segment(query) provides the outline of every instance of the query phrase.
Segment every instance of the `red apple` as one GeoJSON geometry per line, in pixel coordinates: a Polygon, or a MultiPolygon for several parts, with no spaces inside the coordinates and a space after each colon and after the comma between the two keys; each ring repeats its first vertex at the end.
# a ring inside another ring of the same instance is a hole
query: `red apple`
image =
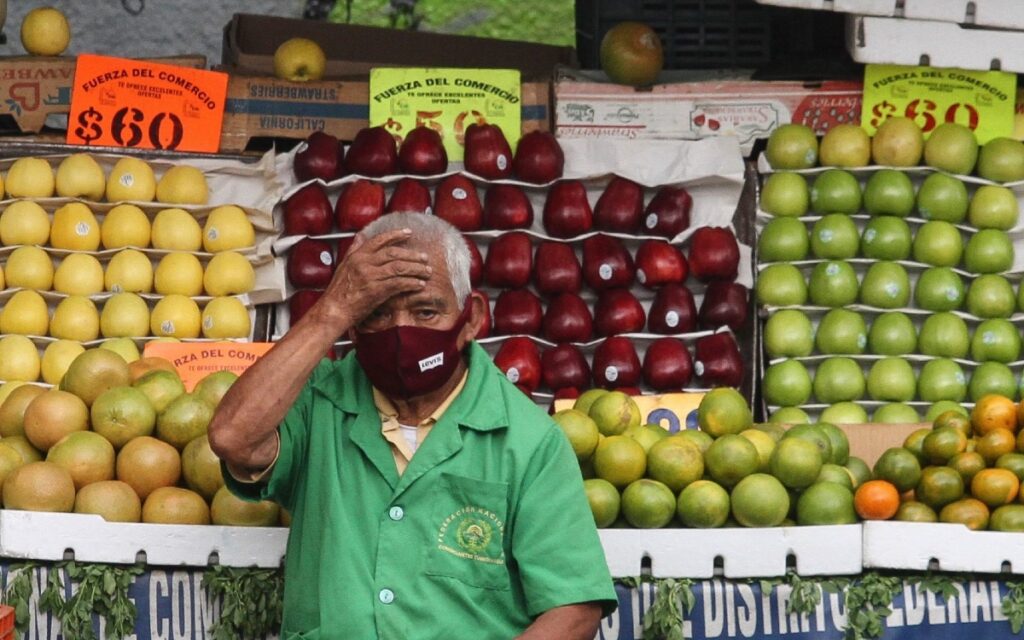
{"type": "Polygon", "coordinates": [[[631,339],[619,336],[606,338],[596,349],[593,358],[593,377],[597,386],[608,389],[638,386],[641,376],[641,364],[631,339]]]}
{"type": "Polygon", "coordinates": [[[593,289],[599,291],[612,288],[628,287],[633,283],[635,270],[633,261],[629,252],[618,238],[601,234],[587,238],[583,243],[583,273],[586,283],[593,289]]]}
{"type": "Polygon", "coordinates": [[[699,311],[699,325],[705,329],[716,329],[723,326],[727,326],[734,330],[738,330],[746,320],[748,311],[748,291],[746,287],[734,282],[715,281],[708,284],[699,311]]]}
{"type": "Polygon", "coordinates": [[[354,241],[355,235],[351,236],[339,238],[335,253],[335,264],[340,265],[343,261],[354,241]]]}
{"type": "Polygon", "coordinates": [[[528,197],[520,187],[510,184],[492,184],[487,190],[485,197],[483,212],[484,226],[489,229],[501,230],[523,228],[529,228],[533,222],[533,207],[528,197]]]}
{"type": "Polygon", "coordinates": [[[344,151],[343,147],[335,136],[319,131],[315,131],[305,140],[304,145],[296,154],[294,158],[293,169],[296,177],[301,183],[316,178],[328,182],[344,175],[343,164],[344,151]]]}
{"type": "Polygon", "coordinates": [[[572,388],[576,389],[587,388],[591,387],[591,371],[586,359],[578,348],[571,344],[561,344],[545,350],[542,355],[542,379],[544,386],[556,392],[566,388],[572,388]]]}
{"type": "Polygon", "coordinates": [[[360,179],[346,185],[340,195],[336,204],[335,211],[338,228],[342,231],[358,231],[383,215],[385,202],[385,192],[382,184],[364,179],[360,179]]]}
{"type": "Polygon", "coordinates": [[[643,210],[643,188],[638,184],[625,178],[615,177],[610,181],[599,198],[594,208],[594,227],[606,231],[632,234],[636,232],[640,226],[643,210]]]}
{"type": "Polygon", "coordinates": [[[521,181],[537,184],[545,184],[561,177],[564,169],[564,154],[555,136],[549,132],[533,131],[523,136],[518,143],[512,166],[513,174],[521,181]]]}
{"type": "Polygon", "coordinates": [[[484,318],[480,328],[474,338],[478,340],[489,336],[491,331],[492,319],[489,300],[486,293],[478,290],[473,290],[483,298],[484,304],[484,318]]]}
{"type": "Polygon", "coordinates": [[[287,276],[293,286],[301,288],[324,288],[330,281],[335,267],[332,247],[328,242],[309,238],[304,238],[290,248],[287,260],[287,276]]]}
{"type": "Polygon", "coordinates": [[[684,282],[688,274],[689,268],[685,257],[681,251],[676,247],[663,240],[647,240],[641,244],[636,254],[637,280],[648,289],[656,289],[666,284],[684,282]]]}
{"type": "Polygon", "coordinates": [[[558,238],[570,238],[589,232],[593,225],[593,213],[587,197],[587,192],[583,183],[577,180],[568,180],[556,183],[549,188],[543,211],[543,225],[546,231],[550,236],[558,238]]]}
{"type": "Polygon", "coordinates": [[[319,183],[311,183],[300,189],[288,198],[284,203],[283,212],[285,235],[322,235],[330,233],[333,219],[333,209],[323,185],[319,183]]]}
{"type": "Polygon", "coordinates": [[[638,300],[632,295],[628,289],[610,289],[601,292],[595,307],[594,323],[597,334],[601,336],[608,336],[625,333],[639,332],[643,330],[646,319],[644,309],[638,300]]]}
{"type": "Polygon", "coordinates": [[[349,173],[372,177],[380,177],[395,174],[398,170],[398,152],[395,137],[382,126],[362,128],[356,135],[348,150],[345,160],[345,165],[349,173]]]}
{"type": "Polygon", "coordinates": [[[732,230],[726,227],[701,227],[694,232],[690,239],[690,248],[689,261],[691,272],[699,280],[706,283],[715,280],[733,281],[737,276],[740,257],[739,245],[732,230]]]}
{"type": "Polygon", "coordinates": [[[542,325],[544,338],[554,343],[573,342],[586,342],[590,340],[593,334],[593,319],[589,308],[582,298],[573,293],[562,293],[549,301],[542,325]]]}
{"type": "Polygon", "coordinates": [[[489,180],[495,180],[509,178],[512,172],[512,154],[509,144],[500,128],[492,124],[474,124],[469,125],[465,132],[465,145],[464,162],[466,170],[476,175],[489,180]]]}
{"type": "Polygon", "coordinates": [[[483,259],[476,244],[470,237],[463,236],[470,253],[470,275],[471,285],[475,288],[479,286],[483,279],[483,259]]]}
{"type": "Polygon", "coordinates": [[[691,356],[684,342],[674,338],[661,338],[648,345],[643,361],[643,378],[649,386],[657,391],[681,390],[690,383],[693,373],[693,366],[691,356]]]}
{"type": "Polygon", "coordinates": [[[737,345],[731,333],[723,331],[697,340],[695,348],[695,356],[694,371],[702,380],[705,386],[724,386],[737,387],[741,384],[743,377],[743,361],[737,345]]]}
{"type": "Polygon", "coordinates": [[[445,178],[435,189],[434,208],[433,213],[438,217],[445,220],[462,231],[472,231],[479,230],[483,223],[483,214],[481,204],[474,183],[464,176],[459,174],[454,174],[445,178]]]}
{"type": "Polygon", "coordinates": [[[627,395],[632,396],[639,396],[643,395],[643,393],[638,386],[628,386],[626,387],[618,387],[616,390],[627,395]]]}
{"type": "Polygon", "coordinates": [[[647,233],[658,235],[668,238],[673,238],[689,227],[693,200],[687,190],[682,187],[665,186],[660,189],[651,200],[646,207],[643,226],[647,233]]]}
{"type": "Polygon", "coordinates": [[[415,212],[432,213],[430,190],[421,182],[412,178],[402,178],[396,185],[385,208],[385,213],[400,212],[415,212]]]}
{"type": "Polygon", "coordinates": [[[529,283],[532,263],[532,248],[530,238],[526,233],[516,231],[503,234],[492,241],[488,249],[484,265],[484,276],[486,281],[491,287],[500,288],[523,288],[529,283]]]}
{"type": "Polygon", "coordinates": [[[697,328],[697,308],[692,294],[689,289],[680,284],[668,284],[660,289],[650,307],[648,315],[648,330],[653,333],[667,335],[695,332],[697,328]]]}
{"type": "Polygon", "coordinates": [[[540,383],[541,367],[540,355],[536,345],[529,337],[511,337],[504,341],[494,357],[494,363],[505,375],[508,380],[526,392],[531,393],[536,390],[540,383]]]}
{"type": "Polygon", "coordinates": [[[317,302],[324,292],[322,289],[301,289],[294,292],[292,296],[289,300],[289,326],[294,326],[309,309],[317,302]]]}
{"type": "Polygon", "coordinates": [[[428,127],[416,127],[407,134],[400,147],[398,153],[399,165],[401,172],[413,175],[435,175],[443,173],[447,170],[448,162],[447,153],[444,147],[442,139],[438,132],[428,127]]]}
{"type": "Polygon", "coordinates": [[[582,285],[582,270],[572,246],[566,243],[551,241],[544,241],[538,248],[535,254],[534,281],[536,288],[540,293],[548,296],[563,293],[578,293],[582,285]]]}
{"type": "Polygon", "coordinates": [[[501,291],[496,301],[493,314],[493,328],[495,335],[535,335],[539,334],[542,322],[543,311],[541,303],[537,296],[527,289],[501,291]]]}

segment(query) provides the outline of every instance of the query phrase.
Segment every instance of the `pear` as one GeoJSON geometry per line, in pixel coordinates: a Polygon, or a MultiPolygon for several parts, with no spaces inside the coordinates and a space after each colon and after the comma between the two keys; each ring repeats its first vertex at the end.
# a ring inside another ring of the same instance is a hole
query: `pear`
{"type": "Polygon", "coordinates": [[[168,170],[161,178],[157,185],[156,194],[157,201],[170,204],[194,204],[198,205],[207,204],[209,192],[205,177],[202,171],[195,167],[187,165],[178,165],[168,170]]]}
{"type": "Polygon", "coordinates": [[[100,317],[100,334],[106,338],[122,338],[143,337],[148,335],[150,324],[150,314],[147,302],[135,293],[122,292],[114,295],[105,302],[100,317]]]}
{"type": "Polygon", "coordinates": [[[78,251],[94,251],[98,249],[100,244],[100,226],[90,208],[81,202],[73,202],[60,207],[55,211],[50,233],[50,243],[54,248],[78,251]]]}
{"type": "Polygon", "coordinates": [[[103,198],[106,179],[102,168],[90,154],[85,153],[71,154],[61,162],[56,173],[56,194],[63,197],[80,198],[95,201],[99,201],[103,198]]]}
{"type": "Polygon", "coordinates": [[[23,290],[15,293],[6,303],[0,313],[0,334],[13,334],[46,336],[49,325],[49,314],[47,304],[40,294],[32,290],[23,290]]]}
{"type": "Polygon", "coordinates": [[[127,337],[118,337],[104,340],[100,347],[114,352],[121,356],[125,359],[126,363],[130,363],[140,358],[140,353],[134,341],[127,337]]]}
{"type": "Polygon", "coordinates": [[[6,182],[6,190],[9,196],[15,198],[45,198],[53,195],[55,182],[53,170],[49,163],[41,158],[25,157],[15,161],[8,170],[6,182]]]}
{"type": "Polygon", "coordinates": [[[240,249],[253,246],[255,239],[254,229],[244,210],[234,205],[227,205],[213,209],[206,219],[203,231],[203,245],[205,251],[215,253],[220,251],[240,249]]]}
{"type": "Polygon", "coordinates": [[[130,201],[137,201],[148,202],[153,200],[156,192],[156,180],[152,169],[145,161],[135,158],[126,157],[119,160],[112,169],[107,179],[106,192],[107,200],[111,202],[130,201]]]}
{"type": "Polygon", "coordinates": [[[250,292],[255,284],[255,272],[250,262],[243,256],[235,252],[222,252],[215,255],[207,265],[203,279],[203,286],[207,294],[213,296],[239,295],[250,292]]]}

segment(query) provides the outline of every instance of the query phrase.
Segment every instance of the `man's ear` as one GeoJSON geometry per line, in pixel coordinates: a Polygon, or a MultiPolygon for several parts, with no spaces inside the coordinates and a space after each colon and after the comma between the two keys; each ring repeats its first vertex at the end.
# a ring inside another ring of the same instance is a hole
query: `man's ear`
{"type": "Polygon", "coordinates": [[[485,308],[487,301],[480,292],[473,291],[467,299],[466,305],[470,305],[469,316],[465,325],[459,335],[457,341],[457,345],[460,351],[471,341],[475,338],[480,329],[483,324],[487,311],[485,308]]]}

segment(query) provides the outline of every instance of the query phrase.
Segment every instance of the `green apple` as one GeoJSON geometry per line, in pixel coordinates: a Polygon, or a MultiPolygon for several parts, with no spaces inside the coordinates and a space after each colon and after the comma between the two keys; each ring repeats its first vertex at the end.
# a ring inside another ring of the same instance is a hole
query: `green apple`
{"type": "Polygon", "coordinates": [[[933,220],[942,220],[953,223],[958,223],[964,220],[968,210],[968,195],[966,185],[960,180],[952,176],[940,173],[933,173],[924,180],[917,193],[917,209],[923,218],[933,220]]]}
{"type": "Polygon", "coordinates": [[[913,399],[916,387],[914,371],[909,362],[899,357],[885,357],[873,363],[867,376],[866,386],[869,397],[874,400],[881,401],[908,401],[913,399]]]}
{"type": "Polygon", "coordinates": [[[817,163],[818,157],[818,141],[815,133],[809,126],[798,124],[784,124],[773,131],[769,137],[765,152],[766,159],[774,169],[805,169],[814,167],[817,163]]]}
{"type": "Polygon", "coordinates": [[[817,264],[812,271],[808,285],[808,291],[812,304],[820,306],[833,307],[840,307],[852,304],[856,301],[859,285],[856,273],[851,265],[846,262],[830,261],[817,264]]]}
{"type": "Polygon", "coordinates": [[[816,257],[821,259],[844,260],[856,257],[859,245],[859,232],[852,218],[848,215],[840,213],[826,215],[816,222],[812,229],[810,238],[811,250],[816,257]]]}
{"type": "Polygon", "coordinates": [[[978,362],[994,361],[1006,364],[1017,361],[1020,356],[1022,341],[1019,330],[1010,321],[1001,318],[984,320],[974,331],[971,342],[971,358],[978,362]]]}
{"type": "Polygon", "coordinates": [[[832,424],[863,424],[868,422],[868,416],[866,410],[860,405],[854,402],[840,402],[834,404],[823,410],[820,416],[820,421],[832,424]]]}
{"type": "Polygon", "coordinates": [[[967,311],[971,314],[980,318],[1008,318],[1012,316],[1017,305],[1017,299],[1009,282],[1005,277],[995,274],[980,275],[971,283],[967,291],[966,302],[967,311]]]}
{"type": "Polygon", "coordinates": [[[909,277],[905,269],[901,264],[891,261],[880,261],[871,265],[863,278],[860,289],[860,303],[878,308],[893,309],[904,307],[909,303],[911,292],[909,277]]]}
{"type": "Polygon", "coordinates": [[[856,213],[861,209],[862,195],[860,184],[856,177],[850,172],[838,169],[830,169],[817,176],[812,185],[810,191],[811,210],[821,215],[836,213],[843,213],[851,215],[856,213]]]}
{"type": "Polygon", "coordinates": [[[865,380],[863,372],[859,364],[851,358],[845,357],[831,357],[819,363],[815,372],[813,383],[813,392],[817,402],[828,404],[838,402],[859,400],[863,397],[865,390],[865,380]]]}
{"type": "Polygon", "coordinates": [[[918,229],[913,242],[913,252],[914,260],[922,263],[940,267],[954,267],[959,265],[963,251],[963,241],[960,230],[949,222],[938,220],[928,221],[918,229]]]}
{"type": "Polygon", "coordinates": [[[978,155],[978,145],[973,131],[964,125],[956,123],[942,123],[932,131],[924,146],[924,156],[925,164],[955,174],[970,175],[974,168],[978,155]]]}
{"type": "Polygon", "coordinates": [[[758,258],[761,263],[774,262],[793,262],[802,260],[807,257],[810,243],[805,223],[795,218],[772,218],[763,228],[758,241],[758,258]]]}
{"type": "Polygon", "coordinates": [[[783,217],[798,217],[806,214],[809,206],[809,192],[806,180],[802,175],[790,172],[781,172],[769,175],[762,188],[761,197],[761,209],[771,215],[783,217]]]}
{"type": "Polygon", "coordinates": [[[766,351],[770,358],[791,357],[804,357],[809,355],[813,352],[814,342],[814,331],[812,323],[802,311],[791,309],[784,309],[772,313],[764,326],[764,341],[766,351]]]}
{"type": "Polygon", "coordinates": [[[963,401],[967,392],[967,379],[960,365],[952,360],[944,358],[939,358],[925,363],[918,378],[918,399],[928,402],[936,402],[942,400],[949,400],[957,402],[963,401]]]}
{"type": "Polygon", "coordinates": [[[959,316],[951,312],[941,312],[927,317],[922,326],[918,336],[918,348],[920,353],[924,355],[949,358],[966,358],[970,348],[970,335],[966,322],[959,316]]]}
{"type": "Polygon", "coordinates": [[[864,207],[871,215],[889,215],[901,217],[907,217],[914,208],[915,200],[914,187],[909,177],[901,171],[893,169],[882,169],[877,171],[868,179],[863,196],[864,207]]]}
{"type": "Polygon", "coordinates": [[[775,406],[796,406],[804,404],[810,399],[812,390],[812,382],[806,367],[798,360],[789,359],[770,365],[765,371],[762,382],[762,386],[766,403],[775,406]]]}
{"type": "Polygon", "coordinates": [[[881,406],[874,411],[872,418],[872,422],[882,424],[912,424],[921,422],[920,416],[916,410],[911,406],[904,403],[890,403],[881,406]]]}
{"type": "Polygon", "coordinates": [[[870,328],[868,336],[868,346],[870,353],[888,356],[898,356],[913,353],[917,346],[917,332],[912,321],[905,313],[896,311],[884,313],[876,317],[870,328]]]}
{"type": "Polygon", "coordinates": [[[1024,179],[1024,143],[1008,137],[1000,137],[991,140],[983,145],[980,151],[977,163],[977,174],[983,178],[997,182],[1012,182],[1024,179]]]}
{"type": "Polygon", "coordinates": [[[994,185],[981,185],[972,197],[968,211],[968,220],[971,225],[980,228],[988,228],[1008,230],[1016,226],[1019,216],[1019,203],[1013,191],[1006,187],[994,185]]]}
{"type": "Polygon", "coordinates": [[[971,376],[968,391],[971,402],[977,402],[985,395],[994,394],[1017,400],[1017,382],[1013,373],[1005,363],[991,361],[993,362],[984,362],[977,366],[971,376]]]}
{"type": "Polygon", "coordinates": [[[902,219],[890,216],[882,216],[870,220],[865,227],[861,237],[861,250],[862,257],[881,260],[903,260],[909,257],[912,244],[912,236],[909,225],[902,219]]]}
{"type": "Polygon", "coordinates": [[[1006,272],[1013,266],[1014,258],[1014,251],[1012,242],[1009,236],[1005,231],[997,229],[982,229],[973,234],[968,241],[964,254],[964,266],[969,272],[981,274],[989,274],[1006,272]]]}
{"type": "Polygon", "coordinates": [[[919,275],[914,291],[914,299],[917,307],[931,311],[950,311],[959,309],[963,303],[966,293],[962,277],[950,267],[932,267],[925,270],[919,275]]]}
{"type": "Polygon", "coordinates": [[[862,354],[867,344],[867,327],[864,319],[861,314],[845,309],[838,308],[831,310],[823,316],[819,323],[815,339],[815,343],[818,351],[824,354],[862,354]]]}
{"type": "Polygon", "coordinates": [[[925,417],[925,422],[932,423],[942,414],[948,411],[952,411],[968,417],[970,413],[958,403],[953,401],[943,400],[930,405],[925,417]]]}
{"type": "Polygon", "coordinates": [[[769,423],[788,424],[806,424],[810,423],[810,419],[807,413],[803,410],[797,407],[784,407],[775,411],[769,415],[767,420],[769,423]]]}
{"type": "Polygon", "coordinates": [[[771,306],[796,306],[805,304],[808,295],[806,282],[804,276],[798,268],[790,264],[772,264],[759,272],[756,287],[757,299],[762,305],[771,306]]]}

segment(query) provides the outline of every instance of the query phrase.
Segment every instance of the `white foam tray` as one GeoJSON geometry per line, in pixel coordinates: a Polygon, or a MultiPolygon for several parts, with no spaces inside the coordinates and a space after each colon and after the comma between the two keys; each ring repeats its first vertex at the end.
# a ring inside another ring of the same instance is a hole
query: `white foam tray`
{"type": "Polygon", "coordinates": [[[1010,72],[1024,72],[1024,31],[964,28],[956,24],[944,22],[852,15],[847,18],[846,32],[847,48],[855,61],[865,63],[913,65],[981,70],[997,69],[1010,72]]]}
{"type": "Polygon", "coordinates": [[[999,573],[1006,570],[1014,574],[1024,574],[1024,537],[1019,533],[1008,532],[972,531],[965,526],[957,524],[941,524],[885,521],[863,523],[863,567],[870,568],[924,571],[934,567],[932,561],[936,561],[938,570],[949,572],[999,573]]]}
{"type": "Polygon", "coordinates": [[[245,527],[109,523],[99,516],[80,514],[42,513],[24,511],[2,510],[0,514],[0,557],[56,561],[68,558],[65,550],[71,550],[76,561],[133,564],[145,553],[145,563],[154,566],[188,566],[203,567],[215,564],[226,566],[271,568],[280,566],[284,557],[288,533],[288,528],[245,527]]]}
{"type": "Polygon", "coordinates": [[[855,14],[937,21],[1012,29],[1024,29],[1024,4],[1018,0],[905,0],[901,9],[897,0],[755,0],[761,4],[806,9],[823,10],[855,14]]]}
{"type": "Polygon", "coordinates": [[[721,559],[721,573],[728,578],[772,577],[786,575],[788,556],[795,557],[797,573],[801,575],[854,575],[862,572],[862,525],[782,527],[753,529],[736,528],[703,530],[693,529],[659,529],[655,530],[611,529],[598,530],[612,577],[630,577],[640,575],[644,557],[650,558],[651,573],[655,577],[711,578],[716,574],[716,559],[721,559]]]}

